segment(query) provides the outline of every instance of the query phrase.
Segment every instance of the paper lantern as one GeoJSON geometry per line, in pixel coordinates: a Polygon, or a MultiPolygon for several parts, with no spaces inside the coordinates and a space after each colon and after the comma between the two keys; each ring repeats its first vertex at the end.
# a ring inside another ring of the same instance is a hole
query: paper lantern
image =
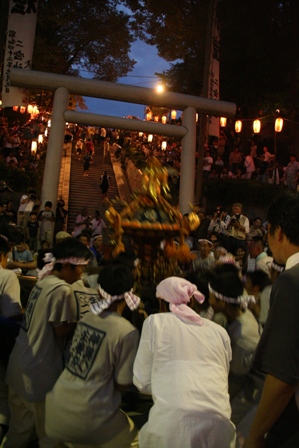
{"type": "Polygon", "coordinates": [[[255,133],[259,133],[261,129],[261,124],[260,120],[254,120],[253,125],[253,132],[255,133]]]}
{"type": "Polygon", "coordinates": [[[281,132],[283,127],[283,119],[281,118],[276,118],[275,123],[275,132],[281,132]]]}
{"type": "Polygon", "coordinates": [[[240,133],[242,129],[242,122],[239,120],[238,119],[235,123],[235,131],[238,133],[240,133]]]}

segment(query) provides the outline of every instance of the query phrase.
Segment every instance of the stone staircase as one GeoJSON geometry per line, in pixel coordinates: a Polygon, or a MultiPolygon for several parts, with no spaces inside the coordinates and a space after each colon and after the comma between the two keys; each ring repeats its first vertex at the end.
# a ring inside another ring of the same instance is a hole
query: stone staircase
{"type": "Polygon", "coordinates": [[[103,147],[100,145],[96,145],[92,164],[90,166],[88,177],[83,177],[83,153],[79,161],[74,149],[72,150],[71,159],[70,178],[69,182],[68,209],[69,213],[68,217],[67,230],[70,234],[73,231],[76,217],[80,214],[83,208],[87,207],[89,215],[93,218],[97,209],[100,213],[102,218],[105,218],[105,211],[107,208],[107,204],[102,204],[101,200],[100,177],[105,170],[110,178],[108,194],[108,200],[120,195],[113,166],[110,155],[109,155],[104,158],[103,151],[103,147]]]}

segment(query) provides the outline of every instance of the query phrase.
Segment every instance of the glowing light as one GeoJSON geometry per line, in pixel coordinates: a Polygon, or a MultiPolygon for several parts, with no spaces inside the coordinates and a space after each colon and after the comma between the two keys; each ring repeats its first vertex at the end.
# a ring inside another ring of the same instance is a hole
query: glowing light
{"type": "Polygon", "coordinates": [[[162,116],[162,123],[165,124],[166,124],[167,120],[167,117],[166,116],[162,116]]]}
{"type": "Polygon", "coordinates": [[[260,120],[254,120],[253,125],[253,132],[255,133],[259,133],[261,129],[261,124],[260,120]]]}
{"type": "Polygon", "coordinates": [[[283,119],[281,118],[276,118],[275,123],[275,132],[281,132],[283,127],[283,119]]]}
{"type": "Polygon", "coordinates": [[[239,120],[238,119],[235,123],[235,132],[240,133],[242,129],[242,122],[239,120]]]}
{"type": "Polygon", "coordinates": [[[174,120],[175,120],[177,115],[177,111],[176,110],[172,110],[171,113],[171,119],[174,120]]]}
{"type": "Polygon", "coordinates": [[[163,85],[161,84],[159,84],[156,89],[157,91],[157,93],[163,93],[165,89],[163,85]]]}
{"type": "Polygon", "coordinates": [[[152,142],[153,140],[153,136],[154,135],[150,134],[148,136],[148,142],[152,142]]]}
{"type": "Polygon", "coordinates": [[[37,141],[34,141],[34,139],[31,143],[31,153],[33,156],[36,155],[37,149],[37,141]]]}
{"type": "Polygon", "coordinates": [[[227,118],[225,117],[220,117],[220,126],[222,127],[226,127],[227,122],[227,118]]]}
{"type": "Polygon", "coordinates": [[[163,141],[161,145],[161,149],[165,151],[167,147],[167,142],[165,141],[163,141]]]}

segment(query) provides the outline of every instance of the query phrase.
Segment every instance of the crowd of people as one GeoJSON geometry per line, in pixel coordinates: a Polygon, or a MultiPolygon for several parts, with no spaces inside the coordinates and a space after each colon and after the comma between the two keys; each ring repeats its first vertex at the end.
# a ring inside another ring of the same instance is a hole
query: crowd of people
{"type": "Polygon", "coordinates": [[[222,130],[220,137],[213,140],[211,145],[205,144],[204,152],[203,175],[205,180],[216,179],[255,179],[260,182],[272,184],[276,185],[283,184],[293,191],[297,190],[299,164],[294,153],[290,154],[288,163],[284,165],[279,164],[274,153],[270,152],[268,146],[264,145],[259,149],[255,140],[251,139],[247,147],[242,146],[239,140],[232,137],[230,144],[227,136],[222,130]]]}
{"type": "MultiPolygon", "coordinates": [[[[85,207],[78,216],[71,236],[65,230],[66,209],[63,199],[58,200],[55,217],[49,201],[42,211],[34,190],[22,196],[18,210],[6,203],[0,211],[0,336],[0,428],[3,448],[22,448],[37,436],[40,447],[103,448],[169,448],[196,447],[213,448],[291,448],[299,445],[297,393],[299,373],[298,356],[299,344],[298,329],[299,311],[297,298],[299,250],[299,197],[288,190],[296,190],[299,165],[292,154],[283,178],[289,188],[270,205],[266,221],[257,216],[250,221],[239,202],[232,204],[231,211],[220,205],[210,214],[200,204],[193,207],[199,218],[199,227],[191,232],[188,213],[183,217],[188,231],[185,240],[191,251],[191,261],[178,265],[173,275],[159,282],[153,302],[158,303],[158,308],[151,307],[135,294],[135,268],[139,261],[129,248],[119,257],[112,259],[104,256],[103,237],[108,227],[97,209],[91,217],[85,207]],[[141,427],[121,409],[123,394],[126,390],[135,395],[146,394],[153,399],[147,422],[141,427]],[[34,269],[38,278],[25,304],[21,300],[20,283],[13,269],[20,268],[26,274],[34,269]],[[5,330],[10,339],[4,339],[5,330]]],[[[128,142],[141,145],[145,157],[154,154],[179,171],[180,153],[176,143],[165,153],[157,143],[150,147],[144,137],[102,131],[84,135],[79,130],[75,137],[77,158],[81,158],[83,149],[93,157],[92,142],[96,140],[122,148],[128,142]]],[[[262,155],[242,157],[236,144],[228,155],[228,177],[256,178],[263,183],[269,180],[273,158],[265,146],[262,155]]],[[[206,154],[210,171],[204,164],[205,179],[210,179],[214,169],[222,175],[226,167],[214,168],[225,154],[226,142],[215,142],[206,154]]],[[[105,172],[101,179],[103,201],[107,190],[105,172]]],[[[84,161],[85,177],[89,171],[84,161]]]]}
{"type": "Polygon", "coordinates": [[[103,259],[95,273],[90,270],[94,256],[89,240],[101,240],[106,225],[97,211],[93,220],[86,209],[82,210],[73,236],[66,234],[39,257],[39,276],[23,311],[17,275],[6,264],[13,245],[17,251],[23,250],[16,241],[14,228],[4,216],[0,229],[1,318],[18,324],[22,320],[14,345],[7,354],[1,344],[1,366],[0,427],[3,433],[2,448],[16,448],[25,446],[36,436],[40,447],[171,447],[191,447],[224,448],[295,447],[298,443],[298,410],[295,399],[298,381],[298,306],[296,298],[299,243],[298,237],[299,197],[286,191],[269,206],[266,224],[258,217],[251,221],[243,214],[241,203],[233,203],[231,214],[219,206],[210,218],[200,206],[195,209],[200,219],[200,226],[186,237],[193,259],[156,286],[156,299],[160,308],[152,312],[134,292],[136,257],[128,251],[114,259],[103,259]],[[128,390],[138,396],[138,391],[153,398],[147,422],[141,427],[121,409],[123,392],[128,390]]]}

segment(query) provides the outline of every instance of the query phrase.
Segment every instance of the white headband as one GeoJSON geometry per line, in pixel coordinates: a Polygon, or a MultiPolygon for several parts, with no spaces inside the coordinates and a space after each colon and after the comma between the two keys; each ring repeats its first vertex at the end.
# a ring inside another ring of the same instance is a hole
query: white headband
{"type": "Polygon", "coordinates": [[[51,274],[55,264],[58,263],[64,264],[69,263],[73,265],[86,265],[90,262],[84,258],[75,257],[71,257],[62,259],[56,259],[53,254],[54,253],[49,252],[51,253],[46,253],[44,259],[43,257],[43,261],[46,263],[44,266],[38,273],[38,279],[41,280],[46,276],[51,274]]]}
{"type": "Polygon", "coordinates": [[[201,242],[206,242],[211,246],[213,246],[213,243],[210,241],[206,239],[198,239],[199,244],[201,242]]]}
{"type": "Polygon", "coordinates": [[[91,310],[94,314],[99,315],[106,309],[108,309],[113,302],[120,300],[125,299],[126,302],[130,310],[134,310],[138,308],[141,299],[137,296],[133,294],[132,290],[131,290],[120,295],[111,296],[111,295],[102,289],[99,284],[98,289],[100,294],[104,300],[100,300],[99,302],[95,303],[90,306],[91,310]]]}
{"type": "Polygon", "coordinates": [[[222,295],[224,294],[219,293],[212,288],[210,284],[208,286],[210,293],[211,293],[218,299],[228,303],[239,304],[240,304],[243,309],[244,307],[244,309],[248,307],[248,303],[256,303],[256,301],[255,296],[251,295],[241,295],[236,298],[229,297],[222,295]]]}

